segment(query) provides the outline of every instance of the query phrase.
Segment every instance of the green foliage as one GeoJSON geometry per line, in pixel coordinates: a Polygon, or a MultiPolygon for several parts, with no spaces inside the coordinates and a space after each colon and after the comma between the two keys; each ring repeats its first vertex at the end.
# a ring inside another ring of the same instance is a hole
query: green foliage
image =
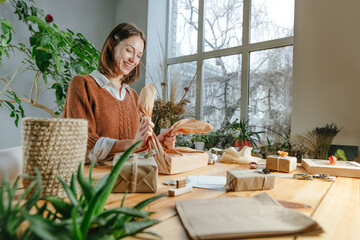
{"type": "Polygon", "coordinates": [[[5,101],[6,105],[7,104],[10,109],[10,117],[14,118],[15,119],[14,123],[18,128],[18,124],[20,117],[25,117],[25,114],[20,101],[15,92],[7,91],[8,95],[8,99],[14,100],[17,105],[17,107],[9,101],[5,101]]]}
{"type": "Polygon", "coordinates": [[[206,135],[200,134],[193,134],[192,139],[191,138],[192,142],[204,142],[205,144],[206,140],[206,135]]]}
{"type": "Polygon", "coordinates": [[[334,155],[336,157],[340,160],[348,161],[347,160],[347,158],[344,150],[340,149],[337,149],[334,155]]]}
{"type": "Polygon", "coordinates": [[[43,212],[43,208],[38,205],[38,202],[41,198],[41,186],[42,182],[40,172],[35,168],[37,175],[28,188],[21,195],[18,199],[14,197],[19,185],[20,175],[11,186],[6,177],[4,177],[2,184],[0,188],[0,239],[29,239],[30,233],[29,231],[25,231],[20,234],[23,236],[19,236],[19,227],[27,220],[27,216],[30,210],[33,209],[35,215],[39,214],[40,216],[43,212]],[[26,201],[22,200],[31,193],[31,194],[26,201]]]}
{"type": "Polygon", "coordinates": [[[220,136],[216,133],[218,132],[211,132],[207,134],[206,133],[205,149],[209,149],[208,150],[216,146],[220,141],[220,136]]]}
{"type": "MultiPolygon", "coordinates": [[[[25,101],[36,107],[39,107],[45,110],[55,117],[59,115],[62,111],[66,96],[68,86],[73,76],[77,75],[88,74],[97,68],[100,52],[80,33],[76,34],[70,30],[60,30],[58,26],[54,23],[45,22],[44,11],[33,5],[33,1],[19,0],[10,0],[9,2],[14,9],[14,12],[27,28],[30,34],[29,39],[16,44],[12,42],[12,37],[15,32],[10,22],[0,17],[1,28],[0,37],[0,66],[4,60],[3,56],[11,57],[9,51],[17,51],[23,54],[24,58],[18,71],[29,71],[30,74],[35,71],[34,82],[28,99],[18,98],[22,101],[25,101]],[[54,110],[50,109],[37,103],[37,97],[40,87],[38,81],[41,76],[44,81],[44,87],[49,90],[54,89],[57,108],[54,110]]],[[[4,89],[15,93],[15,91],[9,87],[11,82],[20,77],[15,74],[7,82],[5,77],[1,77],[2,82],[6,85],[4,89]]],[[[0,94],[0,102],[6,101],[20,105],[18,102],[8,98],[4,94],[0,94]]],[[[15,118],[16,124],[20,115],[13,114],[10,116],[15,118]]]]}
{"type": "Polygon", "coordinates": [[[94,164],[91,165],[88,179],[84,178],[82,164],[79,165],[77,175],[73,174],[69,186],[60,178],[58,178],[67,194],[67,199],[61,199],[51,196],[40,197],[41,189],[41,178],[39,173],[28,189],[23,194],[16,204],[14,204],[14,196],[17,186],[18,178],[12,188],[6,180],[0,190],[0,239],[74,239],[78,240],[87,239],[117,239],[142,232],[146,228],[158,223],[158,220],[149,219],[149,215],[154,213],[142,210],[147,205],[159,198],[164,197],[164,195],[157,196],[144,200],[132,208],[123,206],[126,193],[119,208],[108,209],[104,209],[107,200],[124,163],[138,144],[139,142],[127,150],[112,169],[109,174],[100,179],[95,186],[91,177],[94,164]],[[36,185],[37,187],[21,205],[20,202],[36,185]],[[24,231],[19,231],[19,226],[25,222],[29,225],[24,231]],[[76,179],[81,189],[81,194],[78,195],[76,189],[76,179]],[[39,200],[45,200],[45,204],[39,205],[39,200]],[[29,210],[36,208],[35,213],[29,210]],[[53,207],[49,207],[50,203],[53,207]]]}
{"type": "Polygon", "coordinates": [[[231,123],[229,122],[225,124],[222,128],[216,132],[219,136],[219,145],[223,148],[225,148],[229,146],[234,146],[236,140],[244,140],[249,141],[254,148],[256,148],[260,140],[260,138],[259,134],[263,133],[263,131],[255,132],[256,131],[251,131],[249,130],[248,121],[235,119],[236,120],[231,123]]]}
{"type": "Polygon", "coordinates": [[[291,153],[292,147],[289,141],[290,135],[287,139],[286,137],[283,141],[271,141],[268,137],[265,144],[263,142],[259,149],[259,154],[264,158],[269,155],[277,155],[277,152],[280,151],[284,151],[291,152],[288,154],[294,155],[291,153]]]}
{"type": "Polygon", "coordinates": [[[192,135],[188,135],[180,134],[176,136],[176,140],[175,144],[176,146],[187,147],[192,147],[191,136],[192,135]]]}

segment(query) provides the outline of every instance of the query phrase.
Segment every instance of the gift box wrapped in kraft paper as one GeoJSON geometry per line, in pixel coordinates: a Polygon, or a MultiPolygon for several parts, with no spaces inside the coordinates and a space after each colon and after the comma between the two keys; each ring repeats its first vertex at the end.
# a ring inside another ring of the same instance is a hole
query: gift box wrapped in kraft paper
{"type": "Polygon", "coordinates": [[[259,171],[255,170],[234,170],[232,171],[227,171],[226,183],[230,190],[235,191],[244,191],[257,190],[270,189],[274,187],[275,181],[275,175],[271,174],[265,174],[259,171]]]}
{"type": "MultiPolygon", "coordinates": [[[[154,157],[158,166],[158,172],[162,174],[175,174],[196,169],[207,165],[209,157],[205,152],[184,147],[178,147],[171,149],[164,148],[159,141],[154,133],[148,140],[148,145],[138,151],[148,151],[152,148],[156,153],[154,157]]],[[[210,132],[214,127],[205,121],[203,121],[188,119],[184,119],[174,123],[172,133],[179,133],[187,134],[196,133],[205,133],[210,132]]],[[[138,102],[138,108],[141,117],[151,117],[152,113],[155,96],[155,88],[153,84],[149,84],[143,88],[140,94],[138,102]]]]}
{"type": "MultiPolygon", "coordinates": [[[[135,193],[154,193],[157,189],[158,169],[157,165],[153,157],[146,158],[138,154],[133,154],[124,164],[112,191],[114,193],[121,193],[126,192],[135,193]]],[[[113,163],[114,165],[121,155],[119,154],[114,157],[113,163]]]]}
{"type": "Polygon", "coordinates": [[[295,157],[285,156],[283,157],[279,155],[271,155],[266,157],[266,168],[272,170],[283,172],[290,172],[294,171],[297,167],[297,158],[295,157]]]}

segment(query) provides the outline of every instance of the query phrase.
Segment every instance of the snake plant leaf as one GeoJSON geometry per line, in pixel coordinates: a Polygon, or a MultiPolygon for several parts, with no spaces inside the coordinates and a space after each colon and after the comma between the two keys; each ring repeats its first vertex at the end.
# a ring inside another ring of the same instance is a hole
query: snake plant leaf
{"type": "Polygon", "coordinates": [[[72,173],[70,184],[70,188],[71,190],[75,196],[77,195],[76,182],[76,178],[74,173],[72,173]]]}
{"type": "Polygon", "coordinates": [[[40,171],[36,168],[34,168],[36,175],[34,182],[35,181],[37,186],[33,188],[35,189],[34,190],[23,206],[25,209],[30,210],[36,203],[40,198],[41,197],[42,185],[42,178],[40,171]]]}
{"type": "Polygon", "coordinates": [[[101,218],[105,218],[109,216],[109,215],[122,213],[128,215],[135,217],[143,218],[147,218],[148,216],[147,212],[138,209],[126,207],[121,207],[123,208],[119,208],[107,210],[101,213],[98,217],[101,218]]]}
{"type": "Polygon", "coordinates": [[[79,203],[76,197],[73,193],[72,191],[65,181],[58,176],[57,177],[64,189],[69,199],[73,206],[75,206],[75,207],[79,205],[79,203]]]}
{"type": "Polygon", "coordinates": [[[84,239],[81,232],[80,227],[77,220],[78,214],[78,212],[79,206],[75,207],[74,207],[71,212],[72,223],[73,228],[74,236],[76,240],[82,240],[84,239]]]}
{"type": "Polygon", "coordinates": [[[94,215],[99,215],[103,211],[104,207],[118,176],[120,173],[123,164],[128,158],[133,151],[140,142],[139,141],[126,150],[115,165],[111,170],[110,174],[106,181],[106,184],[102,188],[98,190],[93,198],[90,203],[88,209],[85,214],[83,221],[81,225],[81,231],[84,238],[86,238],[91,224],[91,220],[94,215]]]}
{"type": "Polygon", "coordinates": [[[94,179],[92,177],[92,172],[96,162],[96,159],[93,159],[91,162],[89,170],[89,181],[92,185],[94,181],[94,179]]]}
{"type": "MultiPolygon", "coordinates": [[[[2,199],[0,201],[4,202],[5,197],[6,198],[4,194],[6,189],[9,192],[7,193],[11,192],[15,193],[16,189],[17,191],[18,183],[20,176],[17,177],[12,187],[10,187],[10,183],[8,181],[8,173],[5,173],[5,175],[3,181],[3,186],[1,186],[1,191],[5,191],[2,193],[1,192],[1,197],[2,199]]],[[[14,199],[12,198],[11,194],[8,194],[8,200],[7,198],[8,203],[12,203],[14,199]]],[[[15,207],[16,209],[19,206],[21,201],[19,199],[18,202],[15,207]]]]}
{"type": "Polygon", "coordinates": [[[7,185],[8,185],[7,181],[4,177],[2,184],[0,188],[0,216],[4,216],[5,212],[5,189],[9,188],[8,187],[7,185]]]}
{"type": "Polygon", "coordinates": [[[164,195],[165,194],[161,195],[155,196],[154,197],[147,199],[137,204],[134,208],[138,209],[142,209],[143,208],[152,202],[160,198],[167,196],[168,195],[164,195]]]}
{"type": "Polygon", "coordinates": [[[33,232],[37,237],[41,239],[54,240],[58,240],[59,238],[59,233],[61,233],[61,239],[68,240],[66,239],[71,239],[69,235],[65,229],[58,227],[54,225],[48,220],[39,215],[32,215],[28,214],[28,212],[23,211],[22,213],[28,221],[29,223],[29,230],[33,232]]]}
{"type": "Polygon", "coordinates": [[[128,222],[127,221],[124,225],[124,232],[122,236],[119,236],[120,238],[123,237],[136,234],[147,228],[160,222],[159,220],[147,219],[147,220],[128,222]]]}
{"type": "Polygon", "coordinates": [[[123,207],[124,205],[125,199],[128,193],[128,192],[127,190],[124,194],[124,195],[121,202],[120,207],[123,207]]]}
{"type": "Polygon", "coordinates": [[[71,214],[72,206],[64,201],[58,198],[52,196],[48,196],[44,199],[50,202],[56,210],[58,212],[64,217],[62,218],[70,218],[71,214]]]}
{"type": "Polygon", "coordinates": [[[153,232],[149,231],[144,231],[143,233],[147,234],[152,235],[160,239],[161,239],[163,238],[159,235],[153,232]]]}
{"type": "Polygon", "coordinates": [[[77,175],[77,179],[84,195],[87,202],[87,203],[91,203],[90,202],[95,194],[94,188],[93,187],[90,183],[90,182],[86,180],[83,174],[83,163],[80,163],[78,169],[77,175]]]}
{"type": "Polygon", "coordinates": [[[99,191],[99,189],[101,189],[105,184],[110,174],[106,174],[106,175],[99,179],[99,180],[96,184],[94,188],[95,192],[99,191]]]}

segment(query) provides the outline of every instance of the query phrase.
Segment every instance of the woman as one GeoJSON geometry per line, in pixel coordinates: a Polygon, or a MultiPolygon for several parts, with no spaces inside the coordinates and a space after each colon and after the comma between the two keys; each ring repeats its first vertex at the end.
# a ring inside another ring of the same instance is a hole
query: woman
{"type": "MultiPolygon", "coordinates": [[[[95,158],[101,161],[109,159],[116,152],[123,152],[137,141],[142,140],[142,144],[139,148],[145,145],[148,139],[152,134],[154,125],[149,117],[141,120],[137,108],[137,104],[138,96],[135,90],[128,86],[133,83],[139,78],[140,72],[140,61],[146,46],[146,39],[144,34],[139,28],[132,24],[128,23],[122,23],[115,27],[107,38],[102,49],[99,61],[99,68],[88,75],[75,76],[70,83],[64,108],[63,117],[68,118],[80,118],[88,120],[88,142],[87,147],[88,153],[88,158],[91,160],[95,158]]],[[[170,129],[157,137],[165,147],[170,148],[174,146],[175,138],[170,129]]]]}

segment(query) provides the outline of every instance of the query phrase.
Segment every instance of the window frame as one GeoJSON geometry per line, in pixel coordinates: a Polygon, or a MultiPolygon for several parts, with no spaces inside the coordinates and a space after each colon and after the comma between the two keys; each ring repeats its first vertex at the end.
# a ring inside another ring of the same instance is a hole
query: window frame
{"type": "Polygon", "coordinates": [[[172,0],[167,3],[166,24],[165,62],[166,66],[165,70],[165,74],[167,74],[167,70],[170,65],[196,61],[197,65],[197,69],[201,68],[198,73],[196,80],[196,92],[195,115],[196,119],[203,120],[203,97],[206,95],[203,88],[205,88],[203,76],[203,61],[210,58],[223,57],[231,55],[240,54],[242,59],[241,64],[241,97],[240,114],[239,119],[248,120],[249,89],[250,67],[250,53],[252,52],[290,46],[294,46],[294,40],[295,30],[293,36],[260,42],[250,43],[250,28],[251,0],[243,0],[243,12],[242,45],[234,47],[204,52],[204,11],[205,9],[204,0],[199,0],[198,21],[198,46],[196,54],[174,57],[169,57],[170,47],[169,41],[170,41],[171,26],[170,21],[172,5],[172,0]]]}

